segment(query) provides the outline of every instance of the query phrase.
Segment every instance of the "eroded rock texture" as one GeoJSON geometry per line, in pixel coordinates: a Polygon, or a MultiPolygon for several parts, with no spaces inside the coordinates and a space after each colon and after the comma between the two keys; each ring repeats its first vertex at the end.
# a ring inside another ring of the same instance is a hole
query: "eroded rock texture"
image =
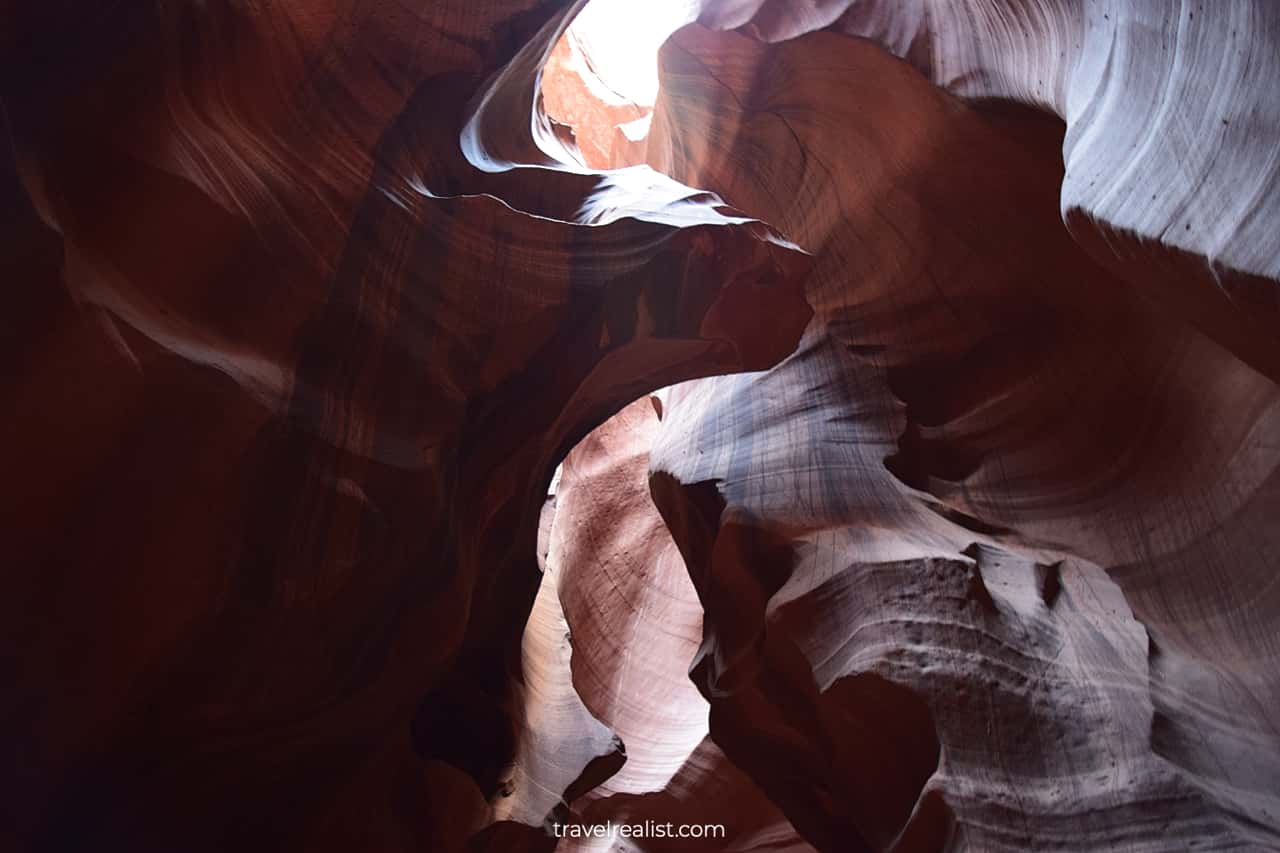
{"type": "Polygon", "coordinates": [[[724,839],[560,840],[559,850],[1280,850],[1280,296],[1279,7],[1267,0],[1204,3],[705,0],[683,5],[660,57],[662,88],[647,141],[616,142],[635,111],[545,103],[538,76],[581,3],[453,2],[418,4],[286,3],[33,4],[3,12],[4,179],[4,532],[4,844],[17,850],[552,850],[552,823],[648,820],[724,824],[724,839]]]}

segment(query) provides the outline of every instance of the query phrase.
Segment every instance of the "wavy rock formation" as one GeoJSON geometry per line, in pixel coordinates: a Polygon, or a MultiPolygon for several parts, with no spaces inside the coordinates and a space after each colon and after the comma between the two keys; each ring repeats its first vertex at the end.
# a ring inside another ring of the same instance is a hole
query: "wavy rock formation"
{"type": "MultiPolygon", "coordinates": [[[[538,585],[534,554],[540,494],[558,458],[594,425],[642,391],[692,376],[771,364],[791,349],[810,312],[796,285],[800,254],[763,228],[717,211],[710,203],[650,201],[644,217],[587,227],[550,213],[578,207],[596,180],[564,181],[548,170],[521,175],[525,196],[497,199],[460,153],[469,93],[566,10],[481,7],[461,15],[424,11],[411,27],[374,7],[322,9],[297,5],[255,10],[190,6],[132,11],[119,21],[76,20],[47,58],[26,57],[24,86],[7,76],[16,293],[5,338],[19,370],[8,390],[15,412],[4,460],[11,585],[5,604],[12,682],[22,687],[5,706],[18,771],[3,822],[20,845],[61,850],[90,842],[113,849],[458,848],[482,822],[514,743],[520,635],[538,585]],[[767,323],[750,312],[763,302],[772,308],[767,323]]],[[[48,43],[58,7],[21,13],[23,44],[48,43]]]]}
{"type": "Polygon", "coordinates": [[[712,701],[712,735],[821,849],[840,849],[861,828],[865,849],[954,845],[972,849],[1167,849],[1170,842],[1251,849],[1276,846],[1277,785],[1274,557],[1277,532],[1276,386],[1200,330],[1198,321],[1087,257],[1057,222],[1059,130],[1039,116],[975,111],[957,104],[871,47],[822,34],[771,47],[739,36],[684,30],[664,50],[664,91],[649,158],[676,178],[712,189],[747,211],[757,210],[817,257],[807,290],[818,315],[796,354],[766,375],[703,381],[673,396],[655,460],[654,494],[702,587],[710,627],[696,679],[712,701]],[[907,754],[884,725],[885,757],[871,760],[865,747],[832,764],[848,726],[823,725],[833,705],[852,714],[907,698],[841,696],[842,680],[878,675],[910,689],[933,713],[897,715],[903,742],[940,739],[945,762],[927,785],[917,779],[914,817],[905,825],[864,792],[907,754]],[[992,753],[968,760],[977,739],[992,753]]]}
{"type": "Polygon", "coordinates": [[[618,134],[641,108],[600,106],[560,41],[583,2],[110,4],[94,11],[57,0],[0,12],[5,272],[3,496],[6,756],[0,840],[14,850],[726,850],[851,851],[1280,849],[1280,243],[1280,85],[1280,7],[1266,0],[1203,3],[714,0],[675,3],[648,140],[618,134]],[[609,821],[721,824],[716,839],[556,839],[553,827],[609,821]]]}
{"type": "MultiPolygon", "coordinates": [[[[640,398],[590,434],[566,458],[557,488],[544,579],[524,639],[527,678],[545,672],[555,685],[531,692],[522,749],[513,768],[512,796],[497,806],[530,823],[681,822],[724,825],[723,849],[808,849],[778,810],[708,739],[708,706],[686,674],[701,639],[702,609],[679,552],[648,495],[649,451],[659,427],[657,398],[640,398]],[[561,780],[576,778],[592,762],[617,771],[592,791],[577,787],[560,799],[547,793],[568,788],[561,780]],[[583,752],[584,734],[602,725],[620,740],[583,752]],[[567,772],[546,767],[542,756],[573,757],[567,772]],[[543,631],[543,613],[556,613],[554,632],[543,631]],[[540,722],[538,715],[563,704],[569,707],[540,722]],[[560,654],[546,653],[547,633],[560,654]],[[791,847],[774,848],[782,840],[791,847]]],[[[590,850],[595,840],[565,838],[558,850],[590,850]]],[[[662,850],[662,840],[648,840],[662,850]]]]}

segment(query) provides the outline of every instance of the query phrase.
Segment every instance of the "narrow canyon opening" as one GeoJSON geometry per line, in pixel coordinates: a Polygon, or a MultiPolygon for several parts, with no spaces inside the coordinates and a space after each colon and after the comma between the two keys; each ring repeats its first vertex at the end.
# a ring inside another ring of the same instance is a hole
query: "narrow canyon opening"
{"type": "Polygon", "coordinates": [[[543,509],[538,538],[538,565],[544,575],[523,635],[525,730],[507,788],[512,794],[498,801],[495,813],[506,819],[540,821],[556,803],[560,791],[540,783],[552,777],[581,791],[575,809],[615,810],[622,799],[666,788],[696,751],[719,753],[707,743],[709,706],[687,674],[702,638],[702,610],[684,562],[649,492],[649,453],[659,434],[662,391],[641,396],[583,437],[555,471],[543,509]],[[573,724],[550,729],[542,724],[548,704],[560,709],[573,724]]]}
{"type": "Polygon", "coordinates": [[[571,129],[585,166],[594,169],[611,169],[645,163],[645,146],[659,90],[657,51],[670,34],[692,20],[697,10],[686,0],[657,0],[641,4],[628,0],[593,0],[584,7],[557,42],[543,70],[541,88],[544,110],[556,122],[571,129]]]}

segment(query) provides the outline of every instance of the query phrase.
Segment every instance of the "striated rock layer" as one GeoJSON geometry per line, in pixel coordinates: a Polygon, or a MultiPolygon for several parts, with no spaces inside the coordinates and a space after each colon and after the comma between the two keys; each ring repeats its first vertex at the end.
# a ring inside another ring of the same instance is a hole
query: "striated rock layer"
{"type": "Polygon", "coordinates": [[[582,2],[113,4],[89,11],[59,0],[1,12],[5,298],[4,587],[4,845],[17,850],[819,850],[1280,850],[1280,337],[1280,195],[1280,8],[1265,0],[1202,3],[709,0],[678,5],[648,140],[617,140],[636,110],[595,106],[564,75],[576,58],[554,48],[582,2]],[[550,826],[609,821],[719,823],[720,839],[557,840],[550,826]]]}
{"type": "Polygon", "coordinates": [[[539,583],[534,556],[540,495],[558,459],[594,425],[643,391],[693,376],[768,365],[789,351],[810,314],[796,283],[803,256],[786,242],[710,201],[646,196],[645,217],[585,227],[570,218],[597,180],[528,169],[505,200],[463,159],[459,145],[472,92],[526,44],[549,39],[570,8],[426,7],[405,20],[380,7],[295,5],[258,8],[188,6],[130,10],[118,20],[58,19],[59,7],[23,11],[16,22],[23,45],[52,45],[7,76],[13,290],[5,340],[17,371],[7,386],[12,411],[5,448],[8,592],[4,600],[8,650],[5,730],[14,737],[3,824],[17,845],[41,849],[453,849],[484,824],[516,742],[521,633],[539,583]]]}

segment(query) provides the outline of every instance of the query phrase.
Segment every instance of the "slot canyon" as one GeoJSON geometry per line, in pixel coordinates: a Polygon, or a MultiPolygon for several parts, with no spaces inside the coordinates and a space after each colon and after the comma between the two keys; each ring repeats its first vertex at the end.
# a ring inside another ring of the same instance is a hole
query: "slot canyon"
{"type": "Polygon", "coordinates": [[[591,0],[40,0],[0,10],[0,141],[4,142],[2,359],[3,706],[0,849],[34,853],[580,853],[698,851],[846,853],[1280,851],[1280,3],[1275,0],[591,0]]]}

